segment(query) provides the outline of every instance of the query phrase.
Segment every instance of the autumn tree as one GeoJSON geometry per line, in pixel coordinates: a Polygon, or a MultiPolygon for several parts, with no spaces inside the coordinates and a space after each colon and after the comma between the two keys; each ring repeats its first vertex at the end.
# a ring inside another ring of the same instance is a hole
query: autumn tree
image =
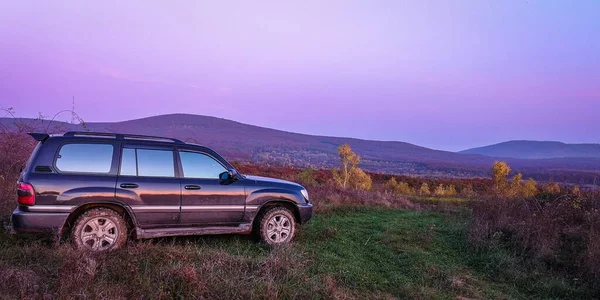
{"type": "Polygon", "coordinates": [[[538,192],[537,185],[536,181],[531,178],[529,178],[524,185],[521,192],[523,197],[528,198],[535,197],[538,192]]]}
{"type": "Polygon", "coordinates": [[[446,191],[443,185],[444,184],[439,184],[434,191],[434,195],[437,196],[444,196],[446,191]]]}
{"type": "Polygon", "coordinates": [[[425,196],[429,196],[431,194],[429,186],[426,182],[423,182],[420,189],[420,194],[425,196]]]}
{"type": "Polygon", "coordinates": [[[508,186],[508,179],[507,181],[508,176],[511,171],[511,169],[506,162],[495,161],[493,165],[492,173],[492,177],[494,182],[494,188],[496,192],[500,193],[504,193],[508,186]]]}
{"type": "Polygon", "coordinates": [[[338,147],[338,153],[340,157],[340,166],[339,170],[336,169],[332,170],[333,176],[337,183],[344,188],[349,186],[355,188],[369,190],[372,185],[371,177],[358,167],[357,166],[360,161],[360,156],[353,152],[348,144],[344,144],[338,147]]]}
{"type": "Polygon", "coordinates": [[[561,188],[559,184],[551,181],[552,182],[550,182],[544,186],[544,192],[546,193],[555,195],[560,193],[561,192],[561,188]]]}
{"type": "Polygon", "coordinates": [[[522,183],[523,177],[521,173],[519,173],[513,176],[510,186],[509,195],[509,196],[514,197],[515,197],[522,194],[522,187],[523,187],[522,183]]]}
{"type": "Polygon", "coordinates": [[[444,195],[445,194],[447,196],[455,196],[457,195],[457,191],[454,185],[449,185],[445,191],[444,195]]]}

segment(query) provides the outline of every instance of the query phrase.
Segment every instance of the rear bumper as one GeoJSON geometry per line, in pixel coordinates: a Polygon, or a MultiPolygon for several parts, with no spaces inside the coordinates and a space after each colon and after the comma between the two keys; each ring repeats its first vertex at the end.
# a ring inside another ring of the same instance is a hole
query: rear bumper
{"type": "Polygon", "coordinates": [[[301,204],[297,206],[299,211],[300,217],[300,223],[304,224],[305,223],[309,221],[311,219],[313,210],[313,205],[309,203],[305,203],[307,204],[301,204]]]}
{"type": "Polygon", "coordinates": [[[51,233],[58,234],[62,229],[70,213],[57,213],[35,212],[30,212],[22,211],[18,208],[13,211],[11,221],[13,230],[17,233],[51,233]]]}

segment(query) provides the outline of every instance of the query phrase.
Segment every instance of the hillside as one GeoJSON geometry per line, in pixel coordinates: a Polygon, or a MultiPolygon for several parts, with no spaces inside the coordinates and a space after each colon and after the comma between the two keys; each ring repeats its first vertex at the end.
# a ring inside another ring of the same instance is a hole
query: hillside
{"type": "MultiPolygon", "coordinates": [[[[338,164],[337,148],[340,144],[349,143],[354,151],[362,156],[361,167],[372,172],[433,176],[449,176],[460,177],[487,176],[491,165],[497,158],[474,154],[466,154],[435,150],[403,142],[374,141],[348,138],[320,136],[301,134],[260,127],[214,117],[185,114],[170,114],[120,122],[96,122],[86,123],[87,129],[91,131],[143,134],[174,137],[187,141],[195,142],[214,148],[230,160],[247,161],[262,164],[291,165],[304,167],[329,168],[338,164]]],[[[591,183],[596,176],[600,176],[600,158],[571,158],[538,160],[504,159],[516,169],[525,172],[525,176],[531,176],[543,179],[550,175],[561,181],[572,181],[580,183],[591,183]]],[[[51,131],[58,132],[72,130],[82,130],[82,126],[56,122],[48,125],[48,121],[35,121],[20,118],[17,122],[27,122],[44,131],[48,126],[51,131]]],[[[0,123],[10,127],[16,120],[3,118],[0,123]]]]}
{"type": "Polygon", "coordinates": [[[560,142],[548,141],[510,141],[502,143],[470,149],[458,152],[464,154],[475,154],[493,157],[502,157],[524,159],[540,159],[563,158],[573,157],[580,158],[587,157],[600,158],[600,144],[568,144],[560,142]]]}

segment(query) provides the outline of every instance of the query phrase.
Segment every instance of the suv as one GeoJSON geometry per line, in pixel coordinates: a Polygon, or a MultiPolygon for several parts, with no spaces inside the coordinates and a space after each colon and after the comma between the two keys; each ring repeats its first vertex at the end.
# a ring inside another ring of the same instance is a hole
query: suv
{"type": "Polygon", "coordinates": [[[306,222],[311,218],[312,210],[307,190],[298,184],[282,180],[239,174],[232,165],[211,149],[169,138],[122,134],[83,132],[68,132],[62,135],[50,135],[42,133],[29,133],[39,142],[20,175],[17,185],[18,206],[12,214],[12,226],[15,232],[51,232],[61,237],[69,236],[77,247],[94,251],[106,251],[122,247],[130,236],[138,239],[171,236],[213,234],[255,234],[267,244],[283,244],[293,239],[297,225],[306,222]]]}

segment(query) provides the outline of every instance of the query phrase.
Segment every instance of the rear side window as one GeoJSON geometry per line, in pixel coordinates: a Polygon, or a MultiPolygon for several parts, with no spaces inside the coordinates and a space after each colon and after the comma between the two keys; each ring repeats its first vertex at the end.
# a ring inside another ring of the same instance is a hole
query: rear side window
{"type": "Polygon", "coordinates": [[[114,148],[113,145],[107,144],[82,144],[66,144],[61,147],[55,163],[57,169],[63,172],[94,173],[109,173],[111,169],[114,148]]]}
{"type": "Polygon", "coordinates": [[[123,151],[120,175],[133,176],[160,177],[175,177],[173,151],[169,150],[132,149],[126,147],[123,151]]]}

